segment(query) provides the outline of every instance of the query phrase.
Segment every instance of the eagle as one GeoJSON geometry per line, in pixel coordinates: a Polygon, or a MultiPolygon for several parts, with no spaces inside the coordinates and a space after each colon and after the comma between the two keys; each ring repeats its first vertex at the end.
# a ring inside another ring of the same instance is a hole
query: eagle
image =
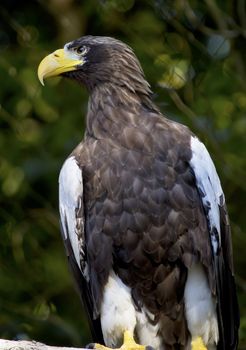
{"type": "Polygon", "coordinates": [[[87,88],[89,96],[85,133],[83,139],[64,162],[59,177],[59,201],[61,230],[69,263],[88,316],[94,342],[88,346],[97,349],[116,348],[136,350],[145,350],[149,346],[157,350],[194,350],[203,349],[236,350],[238,342],[239,313],[235,286],[230,225],[224,196],[216,169],[204,144],[185,126],[169,119],[162,114],[153,100],[153,94],[138,60],[130,47],[117,39],[101,36],[84,36],[69,43],[45,57],[38,66],[38,76],[42,85],[45,78],[61,75],[74,80],[87,88]]]}

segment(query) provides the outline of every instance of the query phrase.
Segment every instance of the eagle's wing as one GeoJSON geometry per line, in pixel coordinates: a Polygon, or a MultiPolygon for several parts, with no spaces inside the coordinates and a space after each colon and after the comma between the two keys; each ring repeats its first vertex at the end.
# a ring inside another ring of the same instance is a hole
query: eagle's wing
{"type": "Polygon", "coordinates": [[[215,167],[206,148],[196,137],[192,137],[191,141],[192,157],[190,163],[195,175],[197,185],[207,218],[213,255],[214,265],[210,267],[215,269],[217,305],[217,309],[220,337],[217,349],[222,350],[228,349],[233,350],[237,348],[238,338],[239,314],[234,277],[231,240],[231,236],[229,220],[225,202],[225,199],[215,167]]]}
{"type": "Polygon", "coordinates": [[[93,319],[93,304],[89,284],[88,270],[86,259],[86,252],[84,226],[85,225],[84,218],[83,185],[82,170],[78,165],[74,156],[70,156],[65,162],[61,170],[59,178],[59,203],[60,215],[61,231],[69,263],[70,268],[74,277],[77,289],[82,300],[87,314],[93,338],[95,341],[103,343],[103,338],[99,319],[93,319]]]}

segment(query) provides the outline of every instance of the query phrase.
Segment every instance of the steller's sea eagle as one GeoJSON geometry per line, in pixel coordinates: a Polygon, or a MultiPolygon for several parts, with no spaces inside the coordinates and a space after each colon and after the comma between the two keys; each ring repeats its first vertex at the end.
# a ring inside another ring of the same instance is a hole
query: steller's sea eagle
{"type": "Polygon", "coordinates": [[[112,348],[119,347],[123,343],[122,349],[144,349],[149,345],[158,350],[218,349],[233,350],[237,348],[239,317],[234,278],[230,229],[224,194],[214,165],[204,144],[186,127],[163,116],[152,100],[152,92],[141,67],[132,49],[120,41],[109,37],[85,36],[67,44],[43,59],[38,68],[38,75],[42,84],[44,78],[60,75],[71,78],[86,86],[90,94],[84,138],[65,161],[59,176],[59,197],[61,228],[68,258],[87,311],[95,342],[90,346],[100,349],[105,349],[100,343],[112,348]]]}

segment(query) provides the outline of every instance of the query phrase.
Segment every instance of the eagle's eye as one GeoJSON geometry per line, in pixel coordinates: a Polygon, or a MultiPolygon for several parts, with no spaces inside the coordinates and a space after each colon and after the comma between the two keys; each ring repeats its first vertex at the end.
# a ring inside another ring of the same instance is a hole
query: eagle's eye
{"type": "Polygon", "coordinates": [[[88,51],[89,50],[88,47],[87,47],[83,45],[84,46],[80,46],[76,48],[76,52],[80,55],[85,55],[88,51]]]}

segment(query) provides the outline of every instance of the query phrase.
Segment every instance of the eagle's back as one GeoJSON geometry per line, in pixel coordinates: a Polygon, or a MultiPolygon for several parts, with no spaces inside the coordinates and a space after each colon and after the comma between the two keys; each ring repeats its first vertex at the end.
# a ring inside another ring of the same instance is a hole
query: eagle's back
{"type": "Polygon", "coordinates": [[[191,133],[187,128],[157,115],[151,114],[144,119],[143,112],[136,127],[137,119],[130,125],[123,122],[105,138],[97,139],[87,135],[81,150],[76,154],[83,169],[86,249],[90,274],[91,288],[95,304],[99,311],[103,294],[103,290],[112,269],[130,289],[137,308],[145,307],[152,316],[152,322],[161,325],[160,330],[163,343],[166,347],[176,342],[185,345],[190,337],[184,315],[184,291],[187,275],[187,269],[195,262],[201,262],[207,271],[212,262],[211,247],[206,219],[199,194],[195,182],[195,177],[189,162],[192,156],[190,146],[191,133]]]}

